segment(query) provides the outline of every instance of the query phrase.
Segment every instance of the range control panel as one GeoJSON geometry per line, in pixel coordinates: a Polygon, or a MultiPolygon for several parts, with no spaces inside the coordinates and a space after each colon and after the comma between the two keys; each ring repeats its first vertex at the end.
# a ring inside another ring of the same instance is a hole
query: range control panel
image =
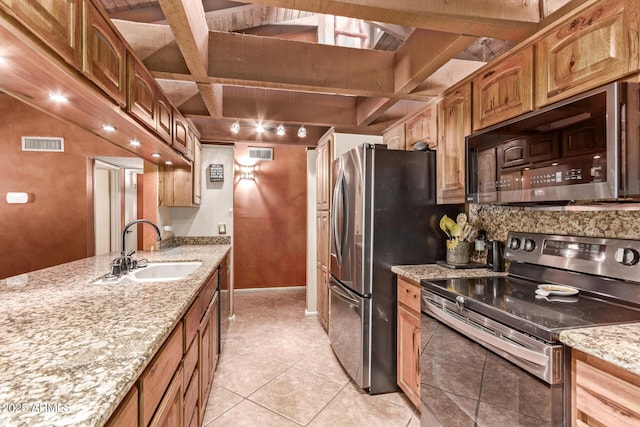
{"type": "Polygon", "coordinates": [[[640,280],[640,240],[600,238],[581,236],[556,235],[533,233],[509,232],[506,244],[505,258],[514,262],[524,262],[574,271],[636,282],[640,280]]]}

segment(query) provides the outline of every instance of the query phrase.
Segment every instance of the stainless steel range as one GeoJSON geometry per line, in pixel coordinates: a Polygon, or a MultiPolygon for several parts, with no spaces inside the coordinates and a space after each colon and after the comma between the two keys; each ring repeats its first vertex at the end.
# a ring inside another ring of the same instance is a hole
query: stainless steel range
{"type": "Polygon", "coordinates": [[[507,237],[505,258],[511,261],[508,276],[422,281],[422,302],[421,389],[423,426],[570,426],[570,374],[568,353],[558,338],[561,331],[569,329],[640,321],[640,241],[513,232],[507,237]],[[544,289],[553,291],[546,296],[544,289]]]}

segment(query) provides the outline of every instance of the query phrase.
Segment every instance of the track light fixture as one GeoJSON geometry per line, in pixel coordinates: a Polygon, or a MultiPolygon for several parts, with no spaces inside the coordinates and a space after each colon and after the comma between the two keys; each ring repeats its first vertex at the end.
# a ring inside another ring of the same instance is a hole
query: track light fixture
{"type": "Polygon", "coordinates": [[[304,126],[305,125],[301,125],[299,129],[298,130],[297,134],[299,138],[305,138],[307,134],[306,130],[304,126]]]}
{"type": "Polygon", "coordinates": [[[282,124],[278,126],[276,132],[278,136],[284,136],[285,134],[285,129],[283,125],[282,124]]]}
{"type": "Polygon", "coordinates": [[[262,124],[258,124],[256,127],[256,131],[259,135],[260,134],[264,133],[265,130],[262,124]]]}
{"type": "Polygon", "coordinates": [[[235,134],[238,134],[240,129],[240,125],[239,121],[237,121],[233,123],[230,128],[230,131],[235,134]]]}

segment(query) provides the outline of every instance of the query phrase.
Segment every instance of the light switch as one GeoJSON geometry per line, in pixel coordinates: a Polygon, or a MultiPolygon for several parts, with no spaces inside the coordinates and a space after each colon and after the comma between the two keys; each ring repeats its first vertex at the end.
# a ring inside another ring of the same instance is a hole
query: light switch
{"type": "Polygon", "coordinates": [[[226,234],[226,224],[224,223],[219,223],[218,226],[218,234],[222,235],[226,234]]]}

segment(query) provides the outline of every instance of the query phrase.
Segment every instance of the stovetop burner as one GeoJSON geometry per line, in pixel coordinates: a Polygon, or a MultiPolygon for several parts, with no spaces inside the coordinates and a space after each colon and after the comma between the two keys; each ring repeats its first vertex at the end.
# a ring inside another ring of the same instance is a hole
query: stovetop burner
{"type": "Polygon", "coordinates": [[[556,342],[561,330],[593,326],[601,326],[640,321],[640,283],[636,282],[640,274],[640,241],[631,240],[510,232],[506,244],[505,258],[511,261],[509,276],[436,280],[423,280],[422,285],[428,290],[441,297],[456,302],[459,310],[468,310],[476,312],[516,329],[548,342],[556,342]],[[577,295],[561,297],[556,296],[536,297],[537,285],[545,283],[570,285],[581,290],[577,295]]]}
{"type": "Polygon", "coordinates": [[[440,280],[423,280],[422,285],[435,294],[453,301],[463,297],[465,309],[477,312],[511,327],[549,342],[557,341],[560,330],[599,325],[597,326],[640,321],[640,312],[637,308],[621,306],[583,291],[576,295],[568,297],[536,297],[535,292],[539,283],[514,277],[463,278],[440,280]]]}

